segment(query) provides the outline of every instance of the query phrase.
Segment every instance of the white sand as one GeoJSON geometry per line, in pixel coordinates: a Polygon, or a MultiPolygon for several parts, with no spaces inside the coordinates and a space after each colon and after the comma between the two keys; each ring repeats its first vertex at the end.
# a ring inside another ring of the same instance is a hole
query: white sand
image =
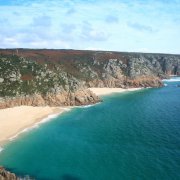
{"type": "Polygon", "coordinates": [[[143,88],[130,88],[126,89],[120,88],[88,88],[97,95],[105,95],[113,93],[118,93],[130,91],[134,91],[142,89],[143,88]]]}
{"type": "MultiPolygon", "coordinates": [[[[4,144],[6,141],[10,140],[14,137],[16,137],[28,128],[32,127],[37,124],[42,122],[44,118],[49,118],[48,116],[52,114],[59,114],[65,111],[70,109],[70,107],[48,107],[50,106],[42,107],[22,106],[18,106],[20,107],[16,107],[4,109],[0,109],[0,145],[4,144]]],[[[129,91],[133,91],[141,89],[142,88],[132,88],[128,89],[116,88],[88,88],[97,95],[105,95],[113,93],[119,93],[129,91]]]]}
{"type": "Polygon", "coordinates": [[[0,110],[0,145],[1,145],[5,142],[13,137],[18,135],[21,132],[27,128],[31,127],[40,122],[45,118],[52,114],[59,114],[71,108],[55,107],[47,107],[49,106],[43,107],[21,106],[18,106],[20,107],[15,107],[11,108],[3,109],[0,110]]]}

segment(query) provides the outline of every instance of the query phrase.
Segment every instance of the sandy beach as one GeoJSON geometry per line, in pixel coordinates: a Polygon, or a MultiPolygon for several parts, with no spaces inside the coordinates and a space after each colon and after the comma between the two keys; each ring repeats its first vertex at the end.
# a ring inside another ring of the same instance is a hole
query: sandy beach
{"type": "Polygon", "coordinates": [[[11,140],[11,139],[16,137],[28,128],[29,128],[36,125],[44,120],[48,120],[48,118],[53,118],[54,116],[59,114],[70,109],[69,107],[47,107],[49,106],[43,107],[42,107],[22,106],[18,106],[20,107],[15,107],[11,108],[3,109],[0,110],[0,146],[4,144],[6,141],[11,140]]]}
{"type": "MultiPolygon", "coordinates": [[[[6,142],[15,138],[22,133],[28,128],[34,127],[35,126],[45,121],[54,117],[54,115],[57,115],[61,113],[70,109],[72,107],[50,107],[48,106],[42,107],[22,106],[18,106],[20,107],[15,107],[11,108],[3,109],[0,110],[0,146],[1,146],[6,142]]],[[[128,89],[116,88],[88,88],[97,95],[101,96],[102,95],[107,95],[113,93],[118,93],[130,91],[135,91],[140,89],[142,88],[132,88],[128,89]]]]}
{"type": "Polygon", "coordinates": [[[101,96],[102,95],[107,95],[113,93],[118,93],[130,91],[134,91],[142,89],[143,88],[130,88],[126,89],[120,88],[88,88],[97,95],[101,96]]]}

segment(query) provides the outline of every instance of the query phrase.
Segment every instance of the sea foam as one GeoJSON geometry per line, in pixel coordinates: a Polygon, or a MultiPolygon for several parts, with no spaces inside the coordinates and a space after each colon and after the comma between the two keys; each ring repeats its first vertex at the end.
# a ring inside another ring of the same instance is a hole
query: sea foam
{"type": "Polygon", "coordinates": [[[1,148],[0,146],[0,152],[4,151],[3,150],[2,146],[1,148]]]}
{"type": "Polygon", "coordinates": [[[101,103],[102,102],[98,102],[98,103],[86,105],[80,106],[75,106],[78,108],[88,108],[93,106],[97,106],[96,105],[101,103]]]}
{"type": "Polygon", "coordinates": [[[55,114],[49,115],[49,116],[34,124],[33,126],[26,128],[19,132],[15,135],[9,138],[10,141],[12,141],[16,138],[21,134],[25,132],[27,132],[35,128],[38,128],[40,124],[44,123],[53,119],[57,117],[58,117],[59,114],[60,114],[62,113],[60,113],[55,114]]]}
{"type": "Polygon", "coordinates": [[[94,106],[96,104],[91,104],[89,105],[81,106],[81,108],[88,108],[94,106]]]}
{"type": "Polygon", "coordinates": [[[166,79],[163,79],[163,82],[180,82],[180,77],[176,78],[166,79]]]}

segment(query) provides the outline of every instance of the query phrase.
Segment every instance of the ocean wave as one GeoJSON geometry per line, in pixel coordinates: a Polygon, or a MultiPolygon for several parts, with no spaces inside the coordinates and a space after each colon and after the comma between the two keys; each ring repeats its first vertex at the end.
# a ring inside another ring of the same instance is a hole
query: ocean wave
{"type": "Polygon", "coordinates": [[[49,116],[36,123],[32,126],[30,127],[28,127],[19,132],[15,135],[9,138],[10,141],[12,141],[17,138],[20,134],[27,132],[35,128],[38,128],[40,124],[42,124],[55,118],[59,116],[59,114],[62,114],[60,113],[56,113],[58,114],[47,115],[49,116]]]}
{"type": "Polygon", "coordinates": [[[88,108],[94,106],[96,104],[91,104],[89,105],[81,106],[81,108],[88,108]]]}
{"type": "Polygon", "coordinates": [[[4,151],[3,150],[2,146],[1,148],[0,146],[0,152],[4,151]]]}
{"type": "Polygon", "coordinates": [[[163,79],[163,82],[180,82],[180,77],[176,78],[166,79],[163,79]]]}
{"type": "Polygon", "coordinates": [[[77,106],[77,108],[88,108],[96,105],[101,103],[102,102],[97,102],[99,103],[92,104],[81,106],[77,106]]]}
{"type": "Polygon", "coordinates": [[[94,106],[94,104],[89,104],[91,105],[78,106],[73,106],[76,108],[83,109],[84,108],[88,108],[94,106]]]}
{"type": "Polygon", "coordinates": [[[72,109],[70,108],[62,107],[61,109],[65,110],[66,111],[70,111],[72,109]]]}

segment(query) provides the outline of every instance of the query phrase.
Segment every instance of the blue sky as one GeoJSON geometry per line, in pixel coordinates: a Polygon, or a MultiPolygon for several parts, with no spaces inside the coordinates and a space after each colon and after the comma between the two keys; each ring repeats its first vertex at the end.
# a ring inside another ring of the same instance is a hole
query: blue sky
{"type": "Polygon", "coordinates": [[[70,49],[83,49],[102,50],[125,51],[150,52],[173,53],[180,54],[180,0],[98,0],[0,0],[0,48],[15,48],[19,47],[24,48],[47,48],[70,49]]]}

